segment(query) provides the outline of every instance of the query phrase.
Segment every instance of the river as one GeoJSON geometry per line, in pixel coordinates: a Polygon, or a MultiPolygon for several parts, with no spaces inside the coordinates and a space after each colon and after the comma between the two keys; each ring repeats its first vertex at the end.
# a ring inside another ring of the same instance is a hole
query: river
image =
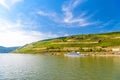
{"type": "Polygon", "coordinates": [[[24,54],[0,54],[0,80],[119,80],[120,78],[120,57],[94,57],[76,57],[78,58],[60,56],[48,56],[42,55],[24,54]]]}

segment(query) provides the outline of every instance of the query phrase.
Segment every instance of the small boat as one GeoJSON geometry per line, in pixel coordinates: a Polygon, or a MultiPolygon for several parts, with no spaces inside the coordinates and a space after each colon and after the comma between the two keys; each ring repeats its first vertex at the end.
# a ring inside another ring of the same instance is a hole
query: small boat
{"type": "Polygon", "coordinates": [[[76,57],[83,56],[87,56],[87,54],[82,54],[79,52],[71,52],[63,55],[65,56],[76,57]]]}

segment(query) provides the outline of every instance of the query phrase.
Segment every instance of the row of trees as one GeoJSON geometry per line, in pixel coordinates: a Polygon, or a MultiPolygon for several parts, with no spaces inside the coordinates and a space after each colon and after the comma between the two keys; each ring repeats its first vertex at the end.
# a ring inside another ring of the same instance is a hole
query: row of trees
{"type": "MultiPolygon", "coordinates": [[[[77,49],[79,50],[75,50],[74,51],[85,52],[106,52],[109,51],[102,48],[87,48],[89,49],[81,48],[77,49]]],[[[70,52],[74,50],[72,50],[68,49],[64,50],[62,49],[64,48],[56,47],[50,47],[46,48],[48,51],[59,52],[70,52]]]]}
{"type": "Polygon", "coordinates": [[[106,50],[101,48],[94,48],[86,49],[80,48],[79,51],[82,52],[106,52],[106,50]]]}

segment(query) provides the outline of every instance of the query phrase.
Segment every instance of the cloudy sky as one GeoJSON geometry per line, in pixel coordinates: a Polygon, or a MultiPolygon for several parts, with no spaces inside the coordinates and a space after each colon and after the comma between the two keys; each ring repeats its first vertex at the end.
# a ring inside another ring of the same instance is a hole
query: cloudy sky
{"type": "Polygon", "coordinates": [[[73,35],[79,34],[98,33],[115,31],[119,31],[120,29],[120,0],[0,0],[0,46],[4,46],[8,47],[13,46],[20,46],[36,41],[51,38],[62,36],[73,35]]]}

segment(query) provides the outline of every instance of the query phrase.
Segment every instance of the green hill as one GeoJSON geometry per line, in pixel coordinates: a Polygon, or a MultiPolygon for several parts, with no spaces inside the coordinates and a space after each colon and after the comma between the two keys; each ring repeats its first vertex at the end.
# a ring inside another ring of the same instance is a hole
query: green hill
{"type": "Polygon", "coordinates": [[[86,52],[111,52],[112,50],[112,48],[116,47],[120,47],[120,32],[113,32],[109,33],[97,34],[93,34],[77,35],[69,36],[65,37],[61,37],[57,38],[44,40],[36,42],[29,44],[26,45],[14,51],[16,53],[53,53],[51,54],[56,53],[60,53],[60,54],[69,52],[73,51],[86,52]]]}

